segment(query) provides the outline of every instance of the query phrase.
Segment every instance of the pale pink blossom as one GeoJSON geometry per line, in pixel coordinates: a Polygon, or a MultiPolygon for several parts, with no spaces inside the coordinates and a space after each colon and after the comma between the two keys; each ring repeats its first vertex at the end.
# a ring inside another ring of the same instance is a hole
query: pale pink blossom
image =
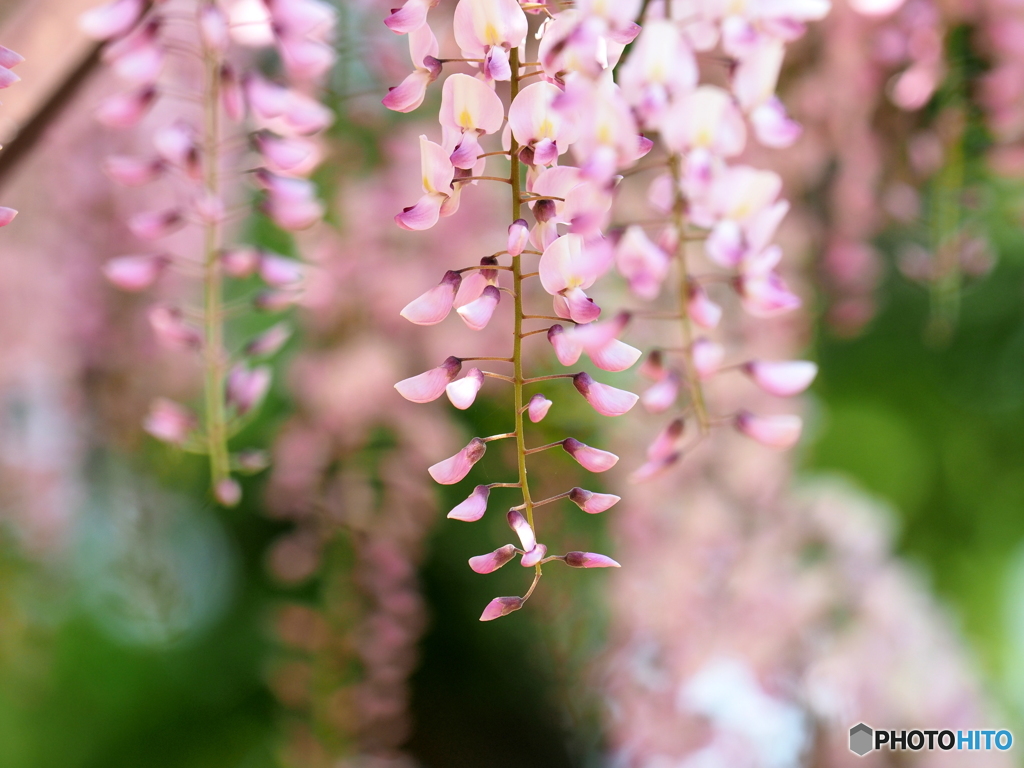
{"type": "Polygon", "coordinates": [[[107,4],[87,11],[79,17],[79,26],[88,36],[98,40],[106,40],[122,36],[131,30],[140,18],[146,6],[143,0],[115,0],[107,4]]]}
{"type": "Polygon", "coordinates": [[[640,399],[647,411],[651,413],[660,413],[671,407],[677,401],[680,385],[679,375],[674,371],[670,371],[665,377],[651,386],[641,394],[640,399]]]}
{"type": "Polygon", "coordinates": [[[646,453],[648,461],[655,462],[662,460],[678,452],[680,441],[685,431],[685,420],[677,417],[667,424],[658,434],[648,447],[646,453]]]}
{"type": "Polygon", "coordinates": [[[461,410],[466,410],[472,405],[484,382],[484,375],[478,368],[471,368],[465,373],[464,377],[451,382],[447,385],[446,390],[449,399],[455,407],[461,410]]]}
{"type": "Polygon", "coordinates": [[[438,78],[443,68],[438,58],[438,43],[434,34],[428,25],[424,24],[409,32],[409,46],[414,69],[398,86],[389,89],[389,94],[381,101],[385,107],[397,112],[408,113],[418,108],[424,100],[428,86],[438,78]]]}
{"type": "Polygon", "coordinates": [[[705,288],[692,279],[688,284],[687,315],[700,327],[710,330],[718,326],[722,316],[722,307],[710,299],[705,288]]]}
{"type": "Polygon", "coordinates": [[[395,216],[396,223],[405,230],[422,230],[432,228],[441,216],[452,215],[458,208],[458,190],[451,189],[455,171],[447,152],[441,146],[420,135],[422,187],[425,193],[415,205],[404,209],[402,213],[395,216]]]}
{"type": "Polygon", "coordinates": [[[548,329],[547,337],[553,348],[557,358],[563,366],[570,366],[576,364],[583,352],[583,347],[574,337],[572,333],[566,332],[561,324],[555,324],[548,329]]]}
{"type": "MultiPolygon", "coordinates": [[[[468,522],[473,522],[481,519],[486,512],[490,489],[488,485],[477,485],[467,499],[448,512],[447,518],[468,522]]],[[[515,552],[513,547],[511,551],[515,552]]]]}
{"type": "Polygon", "coordinates": [[[437,5],[440,0],[406,0],[402,7],[393,11],[384,21],[385,25],[394,32],[398,34],[407,34],[427,24],[427,12],[437,5]]]}
{"type": "Polygon", "coordinates": [[[765,146],[773,148],[784,148],[792,145],[801,135],[803,130],[799,123],[789,117],[781,101],[777,97],[773,96],[756,108],[751,114],[750,119],[759,142],[765,146]]]}
{"type": "Polygon", "coordinates": [[[148,241],[153,241],[167,236],[184,226],[185,221],[180,209],[169,209],[161,211],[143,212],[131,217],[128,222],[128,227],[137,238],[148,241]]]}
{"type": "Polygon", "coordinates": [[[487,80],[507,80],[511,78],[511,70],[509,64],[509,51],[522,45],[525,41],[528,30],[527,19],[517,0],[459,0],[454,13],[454,35],[464,57],[484,60],[481,68],[487,80]]]}
{"type": "Polygon", "coordinates": [[[560,97],[563,91],[546,81],[529,84],[521,90],[509,108],[508,121],[512,134],[523,149],[520,156],[528,165],[546,166],[554,164],[576,139],[578,132],[572,116],[555,107],[555,103],[560,97]]]}
{"type": "Polygon", "coordinates": [[[668,274],[670,261],[669,256],[650,239],[641,227],[633,225],[626,228],[617,244],[615,252],[616,267],[629,284],[631,290],[640,298],[650,301],[656,299],[668,274]]]}
{"type": "Polygon", "coordinates": [[[445,392],[447,386],[458,374],[461,370],[461,362],[457,357],[451,356],[439,366],[416,376],[405,379],[394,385],[396,390],[406,399],[416,403],[425,403],[435,400],[445,392]]]}
{"type": "Polygon", "coordinates": [[[704,150],[717,157],[727,158],[737,155],[744,149],[746,141],[746,128],[742,113],[734,99],[727,91],[712,85],[702,85],[673,103],[661,125],[662,136],[668,148],[676,152],[686,152],[694,150],[704,150]]]}
{"type": "Polygon", "coordinates": [[[129,35],[107,46],[103,51],[102,60],[121,78],[135,84],[151,84],[158,78],[163,67],[165,54],[158,35],[161,25],[159,19],[154,19],[129,35]]]}
{"type": "Polygon", "coordinates": [[[518,256],[522,253],[529,241],[530,233],[528,223],[523,219],[518,219],[509,226],[508,232],[507,251],[510,256],[518,256]]]}
{"type": "Polygon", "coordinates": [[[629,103],[635,107],[645,126],[656,127],[670,102],[680,97],[697,85],[698,75],[696,60],[692,51],[676,25],[667,20],[653,20],[645,25],[636,41],[632,54],[620,70],[619,83],[629,103]]]}
{"type": "Polygon", "coordinates": [[[219,504],[226,507],[235,507],[240,502],[242,495],[241,485],[234,478],[228,477],[217,482],[214,488],[214,495],[219,504]]]}
{"type": "Polygon", "coordinates": [[[128,93],[114,95],[101,102],[96,111],[96,119],[104,125],[114,128],[126,128],[131,127],[138,123],[155,101],[158,94],[157,89],[151,85],[145,85],[128,93]]]}
{"type": "Polygon", "coordinates": [[[270,388],[272,377],[270,366],[258,366],[252,369],[242,363],[233,367],[227,376],[226,391],[226,402],[234,407],[238,415],[243,415],[254,409],[262,402],[270,388]]]}
{"type": "Polygon", "coordinates": [[[581,235],[567,234],[558,238],[545,249],[539,263],[540,279],[545,291],[554,296],[563,298],[570,318],[579,323],[586,323],[596,319],[601,312],[583,290],[589,288],[609,267],[610,251],[588,248],[581,235]]]}
{"type": "Polygon", "coordinates": [[[276,324],[253,339],[246,346],[244,351],[247,356],[254,357],[268,357],[277,353],[288,341],[292,335],[292,328],[286,321],[276,324]]]}
{"type": "Polygon", "coordinates": [[[164,163],[158,159],[144,159],[126,156],[109,156],[104,163],[104,170],[109,177],[120,184],[131,187],[142,186],[155,180],[161,176],[165,169],[164,163]]]}
{"type": "Polygon", "coordinates": [[[691,355],[694,367],[700,379],[706,379],[715,375],[720,368],[724,357],[724,348],[719,344],[707,339],[702,338],[694,341],[691,347],[691,355]]]}
{"type": "Polygon", "coordinates": [[[199,349],[202,345],[203,339],[200,330],[187,323],[181,310],[175,307],[164,305],[157,305],[150,308],[148,315],[149,322],[156,336],[161,343],[171,348],[199,349]]]}
{"type": "Polygon", "coordinates": [[[435,464],[428,468],[428,472],[433,479],[440,484],[447,485],[454,484],[465,478],[475,463],[481,459],[486,451],[486,444],[481,438],[475,438],[465,447],[453,456],[435,464]]]}
{"type": "Polygon", "coordinates": [[[465,74],[456,73],[447,78],[442,89],[442,98],[439,119],[446,136],[444,145],[451,150],[451,162],[456,168],[471,169],[477,165],[479,155],[483,153],[479,140],[480,136],[499,131],[504,121],[504,107],[498,95],[484,82],[465,74]]]}
{"type": "Polygon", "coordinates": [[[17,210],[7,207],[0,206],[0,227],[6,226],[12,223],[18,213],[17,210]]]}
{"type": "Polygon", "coordinates": [[[325,212],[324,204],[318,199],[315,184],[307,179],[294,178],[274,174],[265,169],[260,169],[255,175],[256,180],[266,192],[266,197],[262,204],[262,208],[278,226],[285,230],[296,231],[307,229],[322,219],[325,212]]]}

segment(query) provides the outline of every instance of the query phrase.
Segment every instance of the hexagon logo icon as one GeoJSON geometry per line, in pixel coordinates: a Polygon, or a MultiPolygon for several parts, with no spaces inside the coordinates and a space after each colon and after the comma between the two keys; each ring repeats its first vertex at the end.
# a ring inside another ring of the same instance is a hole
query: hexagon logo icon
{"type": "Polygon", "coordinates": [[[849,748],[855,754],[862,757],[873,750],[873,729],[864,723],[859,723],[850,729],[849,736],[849,748]]]}

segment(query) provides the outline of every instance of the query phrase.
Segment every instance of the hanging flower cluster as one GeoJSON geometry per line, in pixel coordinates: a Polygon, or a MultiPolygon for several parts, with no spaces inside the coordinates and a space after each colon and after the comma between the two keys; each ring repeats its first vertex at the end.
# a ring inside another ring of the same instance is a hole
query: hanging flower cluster
{"type": "MultiPolygon", "coordinates": [[[[0,90],[6,89],[21,79],[11,70],[24,60],[22,56],[4,46],[0,46],[0,90]]],[[[0,227],[6,226],[12,222],[17,215],[17,211],[11,208],[0,206],[0,227]]]]}
{"type": "Polygon", "coordinates": [[[249,176],[261,194],[259,208],[282,230],[304,230],[320,220],[325,210],[308,176],[320,162],[321,151],[315,136],[333,122],[333,113],[310,94],[336,58],[330,43],[336,12],[322,0],[181,0],[152,4],[137,0],[118,0],[83,14],[80,25],[93,38],[109,41],[102,56],[115,73],[132,85],[130,91],[112,96],[98,106],[97,117],[105,126],[134,128],[162,96],[199,106],[154,131],[152,157],[111,156],[104,167],[111,179],[133,188],[164,178],[178,201],[168,208],[137,213],[127,224],[134,235],[143,243],[154,243],[190,225],[202,230],[199,253],[175,255],[159,250],[110,259],[105,274],[120,289],[140,292],[153,286],[165,271],[174,270],[202,280],[203,308],[194,310],[165,305],[153,306],[149,317],[157,337],[171,347],[192,349],[202,356],[205,373],[205,406],[202,420],[181,404],[162,399],[155,402],[144,426],[154,437],[187,450],[209,455],[214,493],[220,503],[230,506],[239,502],[241,489],[231,472],[262,469],[263,458],[251,452],[230,456],[227,442],[251,418],[271,385],[271,369],[262,362],[281,348],[291,335],[287,324],[277,324],[232,353],[225,342],[225,317],[247,305],[262,311],[281,312],[301,297],[306,270],[301,262],[252,247],[227,243],[227,225],[250,210],[249,203],[230,198],[252,195],[240,184],[246,169],[258,166],[249,176]],[[281,67],[280,82],[246,66],[254,50],[275,46],[281,67]],[[253,296],[228,305],[224,303],[225,279],[248,280],[256,276],[264,286],[253,296]],[[173,84],[165,65],[174,58],[173,84]]]}
{"type": "MultiPolygon", "coordinates": [[[[802,423],[796,415],[758,415],[743,410],[729,414],[715,413],[704,388],[710,380],[727,370],[743,373],[767,393],[786,398],[805,390],[816,375],[816,365],[806,361],[742,360],[727,363],[728,350],[710,336],[723,320],[723,304],[732,292],[745,313],[757,319],[775,317],[801,305],[778,272],[782,250],[772,239],[790,204],[780,197],[782,182],[778,174],[736,161],[751,139],[769,149],[789,147],[801,135],[801,127],[790,118],[775,92],[787,43],[803,34],[805,23],[822,17],[829,11],[829,0],[696,6],[683,2],[650,3],[642,30],[617,77],[629,111],[615,110],[619,120],[632,122],[661,139],[645,170],[661,170],[647,189],[654,216],[622,226],[614,251],[615,264],[637,298],[654,302],[670,283],[677,307],[671,312],[642,311],[620,315],[612,332],[617,333],[633,315],[681,321],[681,346],[652,350],[640,371],[654,382],[640,397],[649,412],[678,412],[649,447],[648,460],[633,476],[645,480],[672,466],[716,426],[728,424],[760,443],[783,450],[797,443],[802,423]],[[700,240],[711,271],[698,274],[690,243],[700,240]]],[[[584,26],[603,23],[600,11],[581,9],[584,26]]],[[[585,88],[611,90],[607,70],[585,88]]],[[[566,93],[589,93],[574,80],[566,83],[566,93]]],[[[607,168],[625,170],[630,158],[619,158],[607,168]]],[[[580,110],[594,111],[583,95],[580,110]]]]}
{"type": "Polygon", "coordinates": [[[492,487],[519,488],[524,501],[507,512],[507,521],[519,540],[469,561],[474,572],[489,573],[519,557],[522,566],[534,569],[534,579],[526,595],[494,598],[480,618],[489,621],[519,609],[535,590],[545,562],[558,561],[575,568],[617,567],[618,563],[603,555],[581,551],[551,556],[536,535],[534,508],[566,498],[591,514],[609,509],[620,498],[576,488],[543,500],[532,499],[527,473],[528,456],[560,446],[588,471],[603,472],[615,465],[619,457],[571,438],[527,448],[524,419],[539,423],[554,403],[542,393],[528,394],[535,383],[567,378],[597,412],[611,417],[627,413],[637,401],[637,395],[599,382],[585,372],[529,377],[524,373],[523,340],[546,335],[562,365],[574,366],[585,351],[599,369],[615,372],[626,370],[638,360],[642,352],[618,340],[618,324],[594,325],[602,310],[586,291],[614,265],[614,248],[601,232],[608,221],[617,168],[633,163],[650,149],[610,71],[640,28],[633,22],[641,3],[588,4],[552,16],[544,3],[521,3],[514,0],[460,0],[454,11],[454,35],[462,56],[439,59],[438,43],[426,19],[435,2],[411,0],[384,21],[391,30],[408,36],[415,70],[383,100],[390,109],[407,113],[422,104],[428,86],[453,64],[462,70],[448,75],[441,89],[440,142],[420,137],[423,196],[394,218],[406,230],[425,230],[457,212],[463,188],[491,180],[511,187],[511,220],[502,251],[483,256],[479,264],[447,272],[437,285],[407,305],[401,314],[411,322],[427,326],[442,322],[454,310],[473,331],[488,326],[505,296],[513,303],[513,347],[508,357],[449,357],[434,369],[397,383],[396,388],[407,400],[424,404],[446,394],[456,408],[469,409],[487,378],[501,380],[513,388],[514,428],[508,433],[475,438],[454,456],[430,467],[430,475],[442,485],[463,481],[493,440],[515,439],[519,473],[518,481],[477,485],[468,498],[448,513],[453,520],[474,521],[484,516],[492,487]],[[551,299],[554,312],[528,313],[524,305],[534,277],[551,299]],[[493,156],[511,160],[508,176],[487,175],[488,162],[493,156]],[[511,365],[511,373],[494,372],[464,363],[491,362],[511,365]],[[528,14],[535,15],[537,47],[526,45],[531,25],[528,14]],[[508,82],[508,108],[501,96],[508,82]],[[533,272],[524,263],[537,257],[533,272]]]}

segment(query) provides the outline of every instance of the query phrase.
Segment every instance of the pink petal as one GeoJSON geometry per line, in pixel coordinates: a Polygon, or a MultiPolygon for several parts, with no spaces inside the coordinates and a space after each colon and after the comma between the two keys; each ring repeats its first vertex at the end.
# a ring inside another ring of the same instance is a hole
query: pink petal
{"type": "Polygon", "coordinates": [[[165,305],[156,305],[149,310],[148,319],[158,339],[167,346],[173,348],[188,348],[197,349],[202,346],[202,335],[199,330],[187,324],[180,309],[165,305]]]}
{"type": "Polygon", "coordinates": [[[409,113],[419,108],[423,104],[428,86],[437,77],[429,71],[424,69],[417,69],[410,73],[398,86],[392,87],[382,101],[383,105],[390,110],[402,113],[409,113]]]}
{"type": "Polygon", "coordinates": [[[458,308],[457,312],[470,329],[479,331],[486,327],[500,301],[500,291],[494,285],[487,285],[479,298],[463,306],[458,308]]]}
{"type": "Polygon", "coordinates": [[[18,75],[6,68],[0,66],[0,89],[5,89],[18,82],[22,79],[18,75]]]}
{"type": "Polygon", "coordinates": [[[516,549],[514,545],[508,544],[486,555],[477,556],[469,559],[469,564],[472,570],[479,574],[487,574],[495,571],[515,558],[516,554],[516,549]]]}
{"type": "Polygon", "coordinates": [[[14,220],[18,213],[18,211],[12,208],[0,206],[0,228],[9,225],[14,220]]]}
{"type": "Polygon", "coordinates": [[[547,554],[547,546],[543,544],[538,543],[528,552],[521,557],[521,565],[524,567],[535,567],[547,554]]]}
{"type": "Polygon", "coordinates": [[[103,271],[106,278],[120,289],[133,292],[145,290],[153,285],[169,264],[169,259],[163,255],[140,255],[138,256],[124,256],[111,259],[103,266],[103,271]]]}
{"type": "Polygon", "coordinates": [[[498,46],[493,46],[487,53],[484,64],[483,69],[485,77],[488,81],[503,81],[510,80],[512,75],[508,51],[504,47],[498,46]]]}
{"type": "Polygon", "coordinates": [[[384,21],[385,25],[394,32],[398,34],[406,34],[418,28],[426,23],[428,9],[437,3],[426,0],[407,0],[403,7],[392,12],[384,21]]]}
{"type": "Polygon", "coordinates": [[[203,44],[211,50],[223,53],[227,48],[230,42],[229,27],[229,21],[226,15],[217,5],[210,3],[202,6],[199,13],[199,28],[203,44]]]}
{"type": "Polygon", "coordinates": [[[603,347],[589,352],[590,357],[595,366],[603,370],[611,372],[619,372],[627,370],[635,364],[642,354],[640,350],[617,339],[614,339],[603,347]]]}
{"type": "Polygon", "coordinates": [[[149,241],[160,239],[180,229],[185,223],[180,211],[171,209],[166,211],[144,212],[133,216],[128,222],[128,227],[137,238],[149,241]]]}
{"type": "Polygon", "coordinates": [[[79,17],[79,26],[85,34],[94,39],[101,40],[107,40],[124,35],[133,27],[140,18],[144,9],[143,0],[115,0],[110,3],[87,11],[79,17]]]}
{"type": "Polygon", "coordinates": [[[641,401],[648,412],[653,413],[659,413],[668,409],[676,402],[680,384],[678,375],[673,370],[663,379],[653,385],[641,394],[641,401]]]}
{"type": "Polygon", "coordinates": [[[631,481],[635,483],[644,482],[652,479],[662,474],[672,467],[682,456],[682,452],[677,451],[669,455],[648,461],[632,473],[630,477],[631,481]]]}
{"type": "Polygon", "coordinates": [[[287,88],[271,82],[256,73],[250,73],[245,76],[243,85],[249,105],[257,116],[266,120],[281,117],[287,108],[290,100],[290,92],[287,88]]]}
{"type": "MultiPolygon", "coordinates": [[[[450,511],[447,518],[468,522],[476,521],[482,518],[486,511],[490,488],[486,485],[477,485],[470,496],[450,511]]],[[[473,560],[478,560],[482,558],[474,558],[469,562],[473,567],[473,560]]],[[[491,571],[476,571],[484,574],[491,571]]],[[[508,545],[511,549],[514,554],[514,547],[508,545]]],[[[502,564],[513,556],[509,556],[502,564]]],[[[502,548],[499,552],[507,548],[502,548]]]]}
{"type": "Polygon", "coordinates": [[[653,349],[639,369],[640,374],[654,381],[661,381],[669,375],[669,371],[664,367],[664,355],[661,350],[653,349]]]}
{"type": "Polygon", "coordinates": [[[466,373],[464,377],[448,384],[445,391],[453,405],[460,410],[468,409],[473,403],[484,382],[484,375],[478,368],[471,368],[466,373]]]}
{"type": "Polygon", "coordinates": [[[428,468],[428,472],[433,479],[440,484],[449,485],[454,484],[464,479],[475,463],[480,460],[486,451],[486,444],[481,438],[475,438],[457,454],[428,468]]]}
{"type": "Polygon", "coordinates": [[[768,101],[755,109],[751,115],[751,121],[758,140],[762,145],[773,148],[783,148],[791,146],[801,135],[803,130],[801,125],[789,117],[782,103],[776,96],[772,96],[768,101]]]}
{"type": "Polygon", "coordinates": [[[804,391],[812,382],[816,376],[818,369],[817,365],[808,361],[781,361],[777,362],[759,361],[751,361],[743,366],[743,370],[755,381],[759,387],[770,394],[782,397],[792,396],[804,391]]]}
{"type": "Polygon", "coordinates": [[[240,485],[237,480],[229,477],[219,481],[214,489],[214,495],[218,503],[226,507],[234,507],[240,502],[242,495],[242,490],[240,485]]]}
{"type": "Polygon", "coordinates": [[[607,510],[621,500],[621,497],[610,494],[596,493],[575,486],[570,492],[568,497],[572,502],[576,504],[584,511],[591,514],[596,514],[607,510]]]}
{"type": "Polygon", "coordinates": [[[617,314],[610,320],[599,323],[592,323],[588,325],[576,327],[572,332],[574,339],[580,343],[585,351],[590,353],[607,345],[622,333],[631,318],[631,314],[625,310],[617,314]]]}
{"type": "Polygon", "coordinates": [[[444,320],[451,311],[456,295],[462,283],[462,276],[457,272],[448,270],[439,284],[405,306],[401,312],[401,316],[414,324],[423,325],[434,325],[444,320]]]}
{"type": "Polygon", "coordinates": [[[706,379],[715,375],[718,371],[724,357],[724,350],[721,345],[706,339],[696,339],[691,348],[692,360],[699,378],[706,379]]]}
{"type": "MultiPolygon", "coordinates": [[[[486,286],[496,284],[497,270],[473,270],[464,278],[455,298],[454,306],[461,307],[479,298],[486,286]]],[[[487,261],[491,257],[486,257],[482,262],[487,261]]],[[[493,259],[495,264],[497,259],[493,259]]]]}
{"type": "Polygon", "coordinates": [[[544,419],[553,403],[542,394],[535,394],[530,400],[528,406],[528,415],[531,422],[537,423],[544,419]]]}
{"type": "Polygon", "coordinates": [[[567,438],[562,444],[564,449],[580,464],[589,471],[597,473],[606,471],[617,463],[619,457],[614,454],[590,447],[573,438],[567,438]]]}
{"type": "Polygon", "coordinates": [[[297,260],[274,254],[263,252],[260,257],[258,269],[260,276],[265,283],[272,287],[280,288],[287,287],[294,287],[305,278],[305,266],[297,260]]]}
{"type": "Polygon", "coordinates": [[[126,128],[134,126],[143,116],[156,99],[157,91],[152,85],[146,85],[139,89],[128,93],[115,95],[107,98],[100,104],[96,111],[96,119],[105,126],[116,128],[126,128]]]}
{"type": "Polygon", "coordinates": [[[242,279],[249,277],[255,273],[259,266],[262,254],[258,249],[246,246],[228,249],[221,254],[221,261],[224,271],[231,277],[242,279]]]}
{"type": "Polygon", "coordinates": [[[802,302],[799,297],[792,293],[780,276],[773,272],[765,276],[741,276],[739,285],[744,308],[748,313],[756,317],[772,317],[799,308],[802,302]]]}
{"type": "Polygon", "coordinates": [[[315,80],[329,71],[336,63],[337,55],[333,47],[321,41],[306,37],[278,37],[278,51],[288,76],[294,80],[303,81],[315,80]]]}
{"type": "Polygon", "coordinates": [[[565,559],[566,564],[572,567],[583,568],[610,567],[621,567],[619,563],[604,555],[594,553],[574,551],[566,554],[565,559]]]}
{"type": "Polygon", "coordinates": [[[582,345],[575,340],[572,334],[567,332],[559,323],[549,328],[547,337],[553,348],[557,358],[562,365],[569,366],[574,365],[579,359],[583,351],[582,345]]]}
{"type": "Polygon", "coordinates": [[[104,170],[111,179],[126,186],[133,187],[144,185],[158,178],[163,173],[164,165],[160,160],[147,160],[126,156],[109,156],[104,163],[104,170]]]}
{"type": "Polygon", "coordinates": [[[286,321],[275,325],[255,338],[247,344],[244,351],[247,356],[254,357],[268,357],[277,353],[287,342],[291,338],[292,332],[290,325],[286,321]]]}
{"type": "Polygon", "coordinates": [[[290,138],[283,138],[265,131],[256,134],[255,139],[256,147],[272,171],[291,172],[303,165],[310,157],[316,154],[316,146],[310,140],[298,137],[290,138]]]}
{"type": "Polygon", "coordinates": [[[523,251],[528,243],[530,234],[528,223],[523,219],[518,219],[509,226],[508,233],[507,252],[512,256],[519,256],[523,251]]]}
{"type": "Polygon", "coordinates": [[[420,139],[421,161],[421,176],[424,192],[442,194],[448,196],[452,189],[452,182],[455,176],[455,170],[449,158],[449,153],[441,146],[421,135],[420,139]]]}
{"type": "Polygon", "coordinates": [[[161,441],[177,445],[184,443],[190,433],[197,425],[197,419],[188,409],[168,399],[158,398],[152,404],[150,410],[143,423],[144,430],[161,441]]]}
{"type": "Polygon", "coordinates": [[[742,230],[736,222],[729,220],[723,220],[716,225],[705,242],[705,251],[712,261],[725,268],[734,268],[739,264],[746,249],[746,245],[742,230]]]}
{"type": "Polygon", "coordinates": [[[507,521],[510,527],[515,531],[521,542],[522,548],[525,552],[529,552],[535,548],[537,544],[535,533],[523,514],[517,510],[512,509],[507,514],[507,521]]]}
{"type": "Polygon", "coordinates": [[[722,315],[722,307],[711,300],[703,286],[695,281],[691,280],[688,287],[688,294],[687,313],[694,323],[701,327],[709,330],[717,327],[722,315]]]}
{"type": "Polygon", "coordinates": [[[649,301],[657,298],[663,282],[668,274],[670,260],[667,254],[650,240],[641,227],[634,225],[627,228],[620,239],[615,252],[616,265],[619,272],[629,282],[630,288],[638,297],[649,301]]]}
{"type": "Polygon", "coordinates": [[[462,73],[456,73],[447,78],[442,89],[442,99],[439,118],[441,125],[457,133],[471,131],[476,131],[489,134],[499,131],[504,121],[504,107],[500,98],[491,87],[480,80],[462,73]]]}
{"type": "Polygon", "coordinates": [[[601,308],[580,288],[570,288],[561,294],[565,301],[572,320],[580,324],[585,324],[595,320],[601,315],[601,308]]]}
{"type": "Polygon", "coordinates": [[[656,462],[664,459],[676,453],[679,442],[685,430],[685,421],[681,418],[676,418],[662,429],[647,450],[647,457],[649,461],[656,462]]]}
{"type": "Polygon", "coordinates": [[[222,105],[228,117],[235,122],[240,122],[245,115],[245,95],[241,84],[234,68],[225,63],[221,68],[220,76],[221,86],[221,97],[222,105]]]}
{"type": "Polygon", "coordinates": [[[573,382],[575,387],[598,413],[608,416],[617,416],[625,414],[634,406],[639,398],[636,394],[605,385],[595,381],[584,371],[573,376],[573,382]]]}
{"type": "Polygon", "coordinates": [[[394,385],[396,390],[406,399],[416,403],[424,403],[432,401],[441,396],[445,391],[447,384],[453,380],[461,370],[461,361],[452,355],[439,366],[416,376],[408,378],[394,385]]]}
{"type": "Polygon", "coordinates": [[[476,58],[485,53],[488,47],[516,48],[524,43],[528,30],[528,21],[517,0],[460,0],[455,10],[453,24],[456,41],[465,55],[476,58]]]}
{"type": "Polygon", "coordinates": [[[243,365],[233,367],[228,376],[226,387],[226,399],[228,404],[234,406],[238,414],[242,415],[252,410],[262,402],[270,388],[272,377],[271,369],[267,366],[261,366],[251,369],[243,365]]]}
{"type": "Polygon", "coordinates": [[[799,440],[802,429],[802,420],[796,415],[760,416],[742,410],[735,418],[735,426],[742,433],[758,442],[770,447],[781,449],[791,448],[799,440]]]}
{"type": "Polygon", "coordinates": [[[513,597],[502,597],[494,598],[486,607],[480,617],[480,621],[490,621],[502,617],[520,609],[523,605],[524,601],[519,597],[511,596],[513,597]]]}
{"type": "Polygon", "coordinates": [[[441,207],[445,200],[445,196],[440,194],[426,194],[413,206],[405,209],[394,217],[395,221],[401,228],[412,231],[419,231],[428,229],[434,226],[439,219],[441,207]]]}
{"type": "Polygon", "coordinates": [[[0,45],[0,67],[8,69],[12,69],[24,61],[24,57],[12,50],[0,45]]]}

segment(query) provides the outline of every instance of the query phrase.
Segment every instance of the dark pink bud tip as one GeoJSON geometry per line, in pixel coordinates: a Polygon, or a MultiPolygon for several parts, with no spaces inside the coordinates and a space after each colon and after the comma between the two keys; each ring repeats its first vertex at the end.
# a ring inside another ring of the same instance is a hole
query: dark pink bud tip
{"type": "Polygon", "coordinates": [[[490,621],[502,617],[520,609],[524,601],[519,597],[499,597],[492,600],[484,610],[480,617],[480,621],[490,621]]]}
{"type": "Polygon", "coordinates": [[[579,568],[612,567],[621,567],[619,563],[608,557],[597,553],[574,551],[566,554],[564,558],[566,564],[572,567],[579,568]]]}

